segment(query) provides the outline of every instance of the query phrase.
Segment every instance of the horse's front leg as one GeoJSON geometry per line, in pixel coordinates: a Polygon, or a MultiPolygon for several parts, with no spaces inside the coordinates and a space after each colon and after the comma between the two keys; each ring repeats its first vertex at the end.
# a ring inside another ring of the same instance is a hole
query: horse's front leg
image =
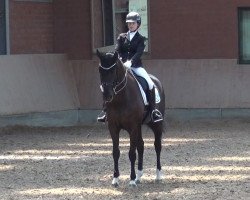
{"type": "Polygon", "coordinates": [[[110,132],[112,140],[113,146],[113,151],[112,151],[114,163],[114,171],[113,176],[112,185],[116,187],[119,186],[119,177],[120,173],[119,172],[119,168],[118,163],[120,155],[119,144],[119,134],[120,130],[115,128],[110,128],[110,132]]]}
{"type": "Polygon", "coordinates": [[[135,166],[136,156],[136,152],[138,141],[138,130],[137,128],[135,129],[134,130],[130,132],[130,144],[129,157],[131,164],[131,166],[130,181],[129,185],[132,186],[136,186],[136,179],[135,166]]]}
{"type": "Polygon", "coordinates": [[[155,140],[154,144],[156,153],[157,161],[156,177],[156,181],[160,181],[162,178],[161,163],[160,159],[162,147],[162,127],[163,126],[159,125],[153,129],[154,134],[155,136],[155,140]]]}
{"type": "Polygon", "coordinates": [[[136,176],[136,183],[140,183],[141,182],[141,178],[143,174],[143,162],[144,146],[144,142],[142,137],[141,128],[140,126],[140,129],[138,137],[137,151],[138,153],[138,170],[136,176]]]}

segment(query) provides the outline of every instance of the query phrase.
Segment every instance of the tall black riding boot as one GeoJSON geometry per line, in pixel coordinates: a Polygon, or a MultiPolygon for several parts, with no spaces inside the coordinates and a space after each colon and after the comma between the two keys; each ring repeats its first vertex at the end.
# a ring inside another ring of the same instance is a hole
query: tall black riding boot
{"type": "Polygon", "coordinates": [[[99,114],[97,118],[97,122],[101,122],[105,123],[107,120],[106,111],[107,107],[106,109],[106,105],[104,102],[103,107],[103,109],[100,114],[99,114]]]}
{"type": "Polygon", "coordinates": [[[156,110],[155,95],[155,89],[154,86],[152,90],[149,90],[149,103],[151,115],[151,118],[152,122],[156,122],[164,120],[163,119],[163,117],[161,113],[157,108],[156,110]]]}

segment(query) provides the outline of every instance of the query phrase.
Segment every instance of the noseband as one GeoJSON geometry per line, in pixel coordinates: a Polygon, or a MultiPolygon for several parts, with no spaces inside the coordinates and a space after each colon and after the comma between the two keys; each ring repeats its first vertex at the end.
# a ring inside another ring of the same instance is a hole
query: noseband
{"type": "MultiPolygon", "coordinates": [[[[101,83],[101,89],[103,93],[103,86],[102,88],[103,84],[105,86],[112,85],[112,88],[114,92],[114,95],[116,95],[126,87],[127,83],[127,74],[128,70],[126,69],[124,76],[124,77],[121,82],[116,81],[112,83],[104,82],[101,83]]],[[[105,70],[109,70],[113,68],[113,67],[117,65],[117,62],[114,63],[114,64],[107,68],[102,66],[103,65],[99,64],[99,67],[105,70]]],[[[113,100],[113,96],[112,99],[109,101],[107,102],[111,102],[113,100]]]]}

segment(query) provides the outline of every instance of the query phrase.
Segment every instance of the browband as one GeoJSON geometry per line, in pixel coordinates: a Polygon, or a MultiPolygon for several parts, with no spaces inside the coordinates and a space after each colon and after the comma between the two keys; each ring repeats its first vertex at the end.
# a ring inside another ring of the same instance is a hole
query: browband
{"type": "Polygon", "coordinates": [[[104,68],[100,63],[99,66],[100,67],[105,70],[108,70],[114,67],[117,63],[115,62],[113,65],[107,68],[104,68]]]}

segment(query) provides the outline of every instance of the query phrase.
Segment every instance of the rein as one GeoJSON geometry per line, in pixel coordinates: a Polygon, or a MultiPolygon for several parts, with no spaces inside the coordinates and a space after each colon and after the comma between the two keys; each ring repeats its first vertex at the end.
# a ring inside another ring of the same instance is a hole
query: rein
{"type": "Polygon", "coordinates": [[[127,74],[128,70],[126,68],[126,70],[123,80],[119,83],[113,88],[115,95],[117,94],[125,88],[127,84],[127,74]],[[124,82],[124,84],[120,89],[116,90],[117,88],[123,84],[124,82]]]}
{"type": "MultiPolygon", "coordinates": [[[[118,82],[113,88],[114,94],[116,95],[120,92],[126,87],[127,83],[127,77],[128,69],[126,69],[124,76],[121,82],[118,82]]],[[[109,70],[113,68],[113,67],[117,65],[117,62],[114,63],[114,64],[107,68],[105,68],[100,64],[99,63],[99,67],[105,70],[109,70]]],[[[113,99],[113,97],[111,101],[109,101],[110,103],[113,99]]],[[[102,88],[101,90],[103,91],[102,88]]]]}

